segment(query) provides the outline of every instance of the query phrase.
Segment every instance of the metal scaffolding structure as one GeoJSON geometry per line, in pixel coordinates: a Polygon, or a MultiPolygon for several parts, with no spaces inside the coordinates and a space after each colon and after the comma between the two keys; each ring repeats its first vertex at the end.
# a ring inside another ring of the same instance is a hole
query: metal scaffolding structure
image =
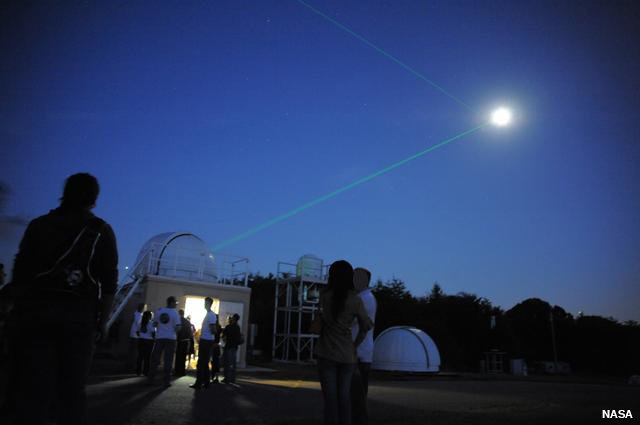
{"type": "Polygon", "coordinates": [[[297,264],[278,262],[275,291],[273,346],[272,353],[273,361],[302,363],[314,361],[314,344],[319,335],[308,333],[308,329],[319,308],[318,304],[320,291],[327,283],[326,279],[328,266],[323,266],[320,262],[319,269],[314,273],[309,274],[296,270],[297,264]]]}

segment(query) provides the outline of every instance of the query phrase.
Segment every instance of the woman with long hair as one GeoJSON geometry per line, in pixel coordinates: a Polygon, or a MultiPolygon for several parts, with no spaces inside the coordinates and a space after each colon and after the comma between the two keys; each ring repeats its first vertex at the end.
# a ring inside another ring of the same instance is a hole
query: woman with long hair
{"type": "Polygon", "coordinates": [[[356,347],[362,342],[372,325],[361,300],[354,291],[353,278],[353,268],[347,261],[342,260],[334,262],[330,267],[327,286],[320,296],[320,305],[322,320],[322,326],[316,350],[318,358],[318,367],[324,401],[324,425],[351,425],[350,396],[350,387],[354,366],[357,362],[356,347]],[[359,327],[359,332],[355,340],[352,340],[351,329],[354,319],[358,321],[359,327]]]}
{"type": "Polygon", "coordinates": [[[142,318],[137,330],[138,342],[138,354],[136,372],[137,376],[143,375],[148,376],[151,355],[154,344],[155,330],[152,321],[152,315],[151,311],[146,311],[142,313],[142,318]]]}

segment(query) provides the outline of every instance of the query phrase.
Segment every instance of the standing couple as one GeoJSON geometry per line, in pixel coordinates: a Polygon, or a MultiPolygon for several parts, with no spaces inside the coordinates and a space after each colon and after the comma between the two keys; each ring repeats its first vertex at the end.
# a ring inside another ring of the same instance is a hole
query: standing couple
{"type": "Polygon", "coordinates": [[[346,260],[335,261],[330,267],[327,287],[320,296],[320,304],[322,327],[316,350],[318,358],[318,367],[324,402],[324,425],[368,424],[368,417],[366,403],[368,388],[368,378],[373,355],[373,329],[376,311],[376,301],[369,288],[371,273],[362,267],[354,269],[346,260]]]}

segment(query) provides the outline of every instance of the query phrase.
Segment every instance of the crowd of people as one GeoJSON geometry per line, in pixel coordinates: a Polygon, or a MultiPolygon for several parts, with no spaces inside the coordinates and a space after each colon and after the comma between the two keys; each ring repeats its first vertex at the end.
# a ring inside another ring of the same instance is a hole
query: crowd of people
{"type": "Polygon", "coordinates": [[[198,350],[196,372],[196,382],[189,387],[196,389],[208,388],[211,383],[219,383],[218,374],[223,368],[224,376],[222,383],[235,383],[236,360],[238,347],[245,342],[238,323],[240,317],[237,313],[229,317],[226,326],[222,328],[217,314],[211,310],[213,299],[207,296],[204,300],[205,313],[201,328],[197,330],[188,317],[184,317],[184,310],[176,311],[177,303],[175,297],[171,296],[166,299],[166,307],[158,308],[154,313],[145,310],[145,304],[139,304],[133,318],[130,334],[133,349],[128,351],[136,356],[135,365],[136,375],[147,376],[149,385],[154,385],[156,373],[161,360],[163,364],[162,384],[166,387],[171,386],[172,368],[174,377],[186,376],[186,365],[195,353],[196,337],[198,350]],[[222,354],[223,364],[219,363],[222,354]]]}

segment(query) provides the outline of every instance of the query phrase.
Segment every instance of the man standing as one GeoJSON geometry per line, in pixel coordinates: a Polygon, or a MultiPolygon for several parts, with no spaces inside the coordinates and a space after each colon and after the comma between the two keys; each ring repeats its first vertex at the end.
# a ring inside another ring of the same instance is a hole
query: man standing
{"type": "Polygon", "coordinates": [[[92,214],[99,192],[99,184],[95,177],[86,173],[78,173],[67,178],[59,207],[31,221],[26,229],[15,258],[12,283],[8,285],[7,296],[13,299],[14,307],[9,320],[11,344],[16,350],[16,357],[20,362],[20,373],[15,392],[19,423],[45,424],[54,399],[57,403],[57,424],[87,424],[85,386],[90,366],[96,331],[100,332],[101,339],[106,337],[106,323],[112,304],[117,282],[117,249],[113,230],[105,221],[92,214]]]}
{"type": "Polygon", "coordinates": [[[210,309],[213,303],[213,299],[209,297],[205,297],[204,306],[206,313],[202,323],[201,332],[199,343],[197,369],[197,375],[196,382],[189,387],[199,389],[203,387],[208,388],[210,384],[210,376],[209,363],[211,358],[212,348],[215,337],[217,321],[217,315],[210,309]]]}
{"type": "Polygon", "coordinates": [[[236,375],[236,363],[238,346],[244,343],[243,337],[238,322],[240,317],[237,313],[229,318],[229,324],[223,329],[223,336],[225,343],[223,352],[224,372],[224,378],[222,382],[226,384],[235,383],[236,375]]]}
{"type": "Polygon", "coordinates": [[[174,371],[175,376],[180,377],[186,375],[185,365],[192,336],[191,322],[184,316],[184,310],[180,308],[179,313],[181,321],[181,328],[177,335],[177,344],[174,371]]]}
{"type": "Polygon", "coordinates": [[[180,330],[181,326],[181,321],[179,315],[175,309],[177,305],[175,297],[171,296],[166,299],[166,307],[158,308],[153,320],[156,327],[156,341],[153,350],[149,373],[149,384],[153,385],[155,376],[161,357],[164,351],[163,366],[163,383],[164,387],[170,387],[171,373],[176,347],[177,334],[180,330]]]}
{"type": "MultiPolygon", "coordinates": [[[[357,351],[358,362],[357,367],[352,376],[351,392],[352,408],[352,423],[355,425],[366,425],[368,421],[367,400],[369,374],[373,356],[373,326],[367,333],[362,343],[358,346],[357,351]]],[[[377,305],[376,300],[369,287],[371,277],[371,273],[366,269],[357,267],[354,271],[354,288],[360,298],[361,298],[366,311],[369,318],[375,326],[375,320],[377,305]]],[[[359,330],[358,322],[356,320],[352,328],[352,338],[355,340],[359,330]]]]}

